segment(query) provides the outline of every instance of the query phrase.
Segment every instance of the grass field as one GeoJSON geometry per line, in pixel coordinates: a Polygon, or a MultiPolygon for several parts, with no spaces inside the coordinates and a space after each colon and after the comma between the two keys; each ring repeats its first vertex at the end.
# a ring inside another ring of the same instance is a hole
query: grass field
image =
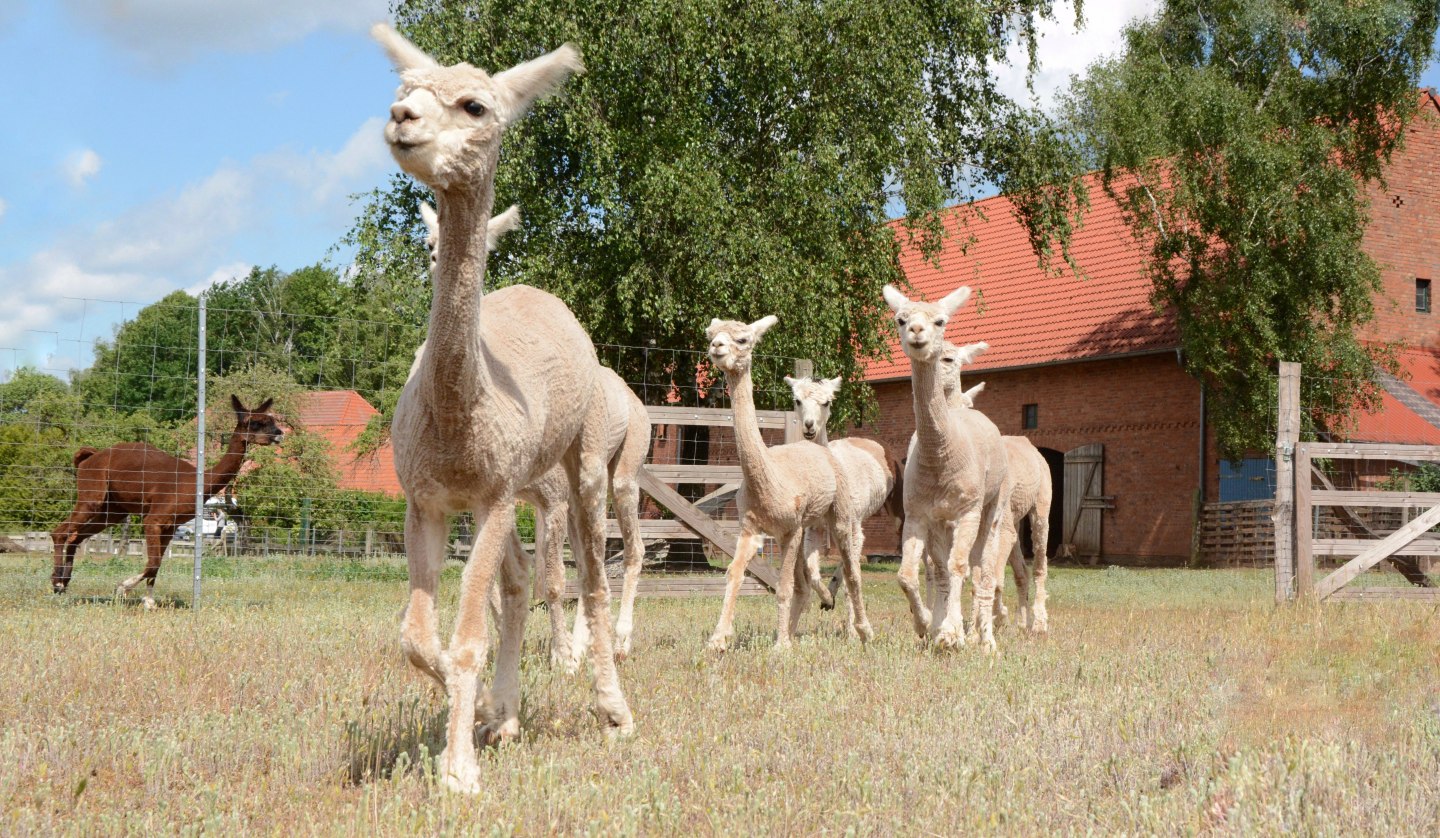
{"type": "MultiPolygon", "coordinates": [[[[440,792],[428,767],[442,740],[443,702],[398,656],[396,613],[404,598],[404,566],[392,561],[218,560],[209,565],[204,609],[189,611],[185,561],[163,568],[159,594],[175,605],[151,613],[108,601],[115,582],[138,569],[137,560],[81,563],[68,597],[48,595],[48,558],[0,555],[0,632],[9,647],[0,662],[0,833],[507,834],[511,833],[912,834],[1160,833],[1435,834],[1440,831],[1440,621],[1431,605],[1374,604],[1274,609],[1268,601],[1271,576],[1260,571],[1058,570],[1052,574],[1051,637],[1037,641],[1003,628],[997,660],[972,649],[944,656],[919,649],[891,572],[875,567],[865,579],[877,640],[867,647],[845,640],[835,612],[807,614],[797,649],[772,653],[773,598],[742,600],[736,648],[720,658],[701,651],[720,604],[709,600],[640,600],[634,654],[620,674],[638,724],[634,738],[607,744],[591,712],[589,676],[568,677],[547,667],[545,615],[532,613],[524,663],[523,739],[481,754],[483,795],[464,798],[440,792]]],[[[453,607],[455,566],[443,586],[453,607]]]]}

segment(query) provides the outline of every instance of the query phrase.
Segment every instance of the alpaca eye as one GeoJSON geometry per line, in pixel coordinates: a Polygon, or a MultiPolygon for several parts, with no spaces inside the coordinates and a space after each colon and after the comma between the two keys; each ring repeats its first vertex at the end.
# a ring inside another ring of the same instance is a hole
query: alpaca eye
{"type": "Polygon", "coordinates": [[[831,404],[830,403],[829,401],[822,401],[824,402],[819,402],[819,406],[822,407],[827,407],[831,404]]]}
{"type": "Polygon", "coordinates": [[[749,342],[749,338],[742,337],[736,339],[736,343],[741,345],[745,344],[749,342]]]}
{"type": "Polygon", "coordinates": [[[942,357],[942,361],[946,363],[952,363],[954,362],[954,358],[950,357],[942,357]]]}
{"type": "Polygon", "coordinates": [[[942,327],[946,324],[944,319],[938,319],[933,322],[936,327],[942,327]]]}
{"type": "Polygon", "coordinates": [[[466,112],[473,117],[478,117],[483,116],[486,112],[485,106],[476,100],[471,100],[464,103],[463,108],[466,112]]]}
{"type": "Polygon", "coordinates": [[[897,324],[902,327],[906,325],[906,319],[903,317],[897,317],[896,320],[897,324]]]}

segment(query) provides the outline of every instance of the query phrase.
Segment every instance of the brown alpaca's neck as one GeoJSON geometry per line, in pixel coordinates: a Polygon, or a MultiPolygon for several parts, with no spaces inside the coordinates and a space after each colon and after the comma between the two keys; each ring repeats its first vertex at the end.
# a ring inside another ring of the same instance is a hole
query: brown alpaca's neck
{"type": "Polygon", "coordinates": [[[918,444],[916,454],[921,464],[938,468],[947,468],[962,461],[964,454],[962,447],[954,444],[949,406],[935,364],[912,360],[912,381],[913,399],[918,444]]]}
{"type": "Polygon", "coordinates": [[[437,259],[433,274],[434,288],[422,374],[429,378],[429,395],[438,418],[454,417],[462,421],[489,388],[489,373],[482,351],[480,321],[486,262],[486,234],[493,203],[493,183],[487,181],[474,190],[437,190],[438,227],[437,259]]]}
{"type": "Polygon", "coordinates": [[[212,497],[220,492],[234,480],[244,461],[248,446],[243,434],[235,433],[231,437],[225,453],[213,468],[205,470],[205,498],[212,497]]]}
{"type": "Polygon", "coordinates": [[[737,449],[743,476],[752,497],[768,500],[776,496],[779,490],[778,476],[760,432],[754,403],[752,378],[748,369],[742,373],[726,373],[727,383],[730,391],[737,449]]]}

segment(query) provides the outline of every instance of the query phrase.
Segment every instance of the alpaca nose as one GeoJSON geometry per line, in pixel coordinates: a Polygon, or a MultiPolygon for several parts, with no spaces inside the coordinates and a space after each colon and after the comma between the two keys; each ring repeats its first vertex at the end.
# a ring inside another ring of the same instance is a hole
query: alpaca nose
{"type": "Polygon", "coordinates": [[[911,323],[908,328],[909,331],[913,337],[917,337],[923,334],[925,327],[923,323],[911,323]]]}
{"type": "Polygon", "coordinates": [[[812,419],[806,419],[803,423],[806,430],[813,430],[816,422],[812,419]]]}
{"type": "Polygon", "coordinates": [[[390,110],[393,121],[398,124],[419,118],[419,113],[408,103],[408,99],[393,103],[390,110]]]}

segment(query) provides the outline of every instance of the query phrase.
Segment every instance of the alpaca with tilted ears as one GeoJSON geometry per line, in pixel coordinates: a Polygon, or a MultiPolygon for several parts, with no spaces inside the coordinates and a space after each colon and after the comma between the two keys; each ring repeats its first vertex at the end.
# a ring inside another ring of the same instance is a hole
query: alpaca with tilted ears
{"type": "Polygon", "coordinates": [[[401,628],[401,645],[409,661],[445,689],[449,705],[445,746],[437,771],[446,788],[474,794],[481,791],[474,733],[477,708],[484,710],[487,742],[519,735],[519,663],[526,613],[525,565],[515,525],[515,496],[558,463],[565,468],[572,500],[583,608],[595,639],[591,651],[599,718],[613,733],[630,733],[634,723],[618,681],[611,644],[609,598],[602,568],[606,487],[604,406],[596,397],[600,368],[591,340],[565,304],[547,292],[519,284],[485,294],[486,242],[502,135],[539,99],[582,68],[578,52],[568,45],[492,76],[466,63],[445,67],[383,23],[371,30],[400,72],[401,82],[384,136],[399,167],[435,191],[439,230],[426,351],[402,391],[391,423],[396,469],[407,498],[405,533],[410,593],[401,628]],[[436,595],[448,531],[447,515],[471,511],[478,531],[462,577],[458,616],[447,648],[439,640],[436,595]],[[479,681],[489,652],[486,597],[498,571],[504,606],[492,689],[482,697],[479,681]]]}

